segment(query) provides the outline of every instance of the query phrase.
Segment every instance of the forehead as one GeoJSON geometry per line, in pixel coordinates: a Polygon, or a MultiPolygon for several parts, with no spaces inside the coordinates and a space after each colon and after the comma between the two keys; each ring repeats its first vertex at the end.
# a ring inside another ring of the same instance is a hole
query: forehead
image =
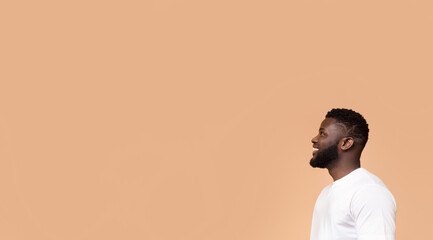
{"type": "Polygon", "coordinates": [[[322,128],[324,129],[328,132],[344,133],[345,129],[343,125],[337,122],[336,119],[332,118],[325,118],[322,122],[320,126],[321,130],[322,128]]]}

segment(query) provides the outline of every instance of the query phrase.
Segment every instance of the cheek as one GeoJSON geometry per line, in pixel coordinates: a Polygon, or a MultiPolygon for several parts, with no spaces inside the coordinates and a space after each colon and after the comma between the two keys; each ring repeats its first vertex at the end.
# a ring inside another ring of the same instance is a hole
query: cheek
{"type": "Polygon", "coordinates": [[[325,143],[321,143],[323,144],[319,144],[319,152],[323,152],[322,151],[327,149],[333,144],[325,143]]]}

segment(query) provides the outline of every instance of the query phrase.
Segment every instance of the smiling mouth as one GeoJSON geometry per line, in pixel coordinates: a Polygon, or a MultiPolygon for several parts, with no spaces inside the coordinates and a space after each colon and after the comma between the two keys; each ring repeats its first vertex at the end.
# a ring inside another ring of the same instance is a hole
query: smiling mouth
{"type": "Polygon", "coordinates": [[[313,155],[318,152],[319,149],[318,148],[314,148],[313,146],[313,152],[312,153],[313,155]]]}

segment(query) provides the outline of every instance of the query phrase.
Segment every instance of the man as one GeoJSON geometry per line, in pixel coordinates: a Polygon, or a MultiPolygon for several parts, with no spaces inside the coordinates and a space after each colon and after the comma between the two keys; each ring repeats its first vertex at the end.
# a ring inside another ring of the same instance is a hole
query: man
{"type": "Polygon", "coordinates": [[[309,164],[315,168],[327,168],[334,181],[323,189],[316,202],[313,215],[310,240],[395,240],[395,223],[396,203],[392,194],[380,179],[365,169],[360,167],[360,156],[367,142],[369,130],[367,122],[361,114],[349,109],[332,109],[327,114],[320,126],[319,133],[311,140],[313,144],[313,156],[309,164]]]}

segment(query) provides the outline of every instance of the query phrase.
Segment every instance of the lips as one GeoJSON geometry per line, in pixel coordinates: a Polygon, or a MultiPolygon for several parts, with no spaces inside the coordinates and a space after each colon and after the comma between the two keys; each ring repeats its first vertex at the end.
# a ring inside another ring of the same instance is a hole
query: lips
{"type": "Polygon", "coordinates": [[[319,149],[314,147],[313,148],[313,154],[312,152],[313,155],[318,152],[319,149]]]}

